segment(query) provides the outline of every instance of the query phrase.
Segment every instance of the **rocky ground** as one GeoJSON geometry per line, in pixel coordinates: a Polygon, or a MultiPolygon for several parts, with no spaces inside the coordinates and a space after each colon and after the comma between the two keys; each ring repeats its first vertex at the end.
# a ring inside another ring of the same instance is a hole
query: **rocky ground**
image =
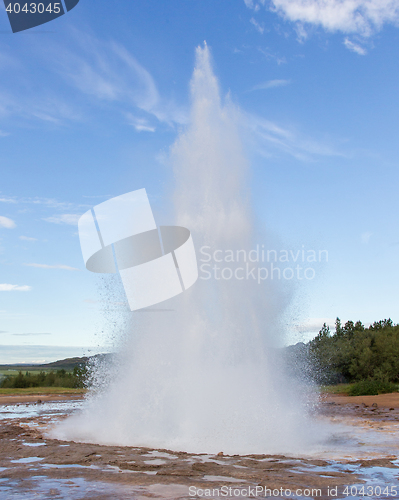
{"type": "MultiPolygon", "coordinates": [[[[384,453],[360,459],[349,458],[338,460],[314,458],[261,455],[234,456],[216,455],[198,455],[168,450],[100,445],[58,441],[44,436],[49,423],[48,417],[21,415],[16,418],[7,418],[0,422],[0,499],[40,498],[91,499],[108,499],[117,500],[147,498],[242,498],[246,497],[289,498],[306,498],[362,498],[345,494],[345,487],[375,484],[370,478],[380,477],[380,486],[388,487],[399,483],[399,463],[395,447],[384,453]],[[306,489],[322,490],[316,493],[307,495],[306,489]]],[[[365,428],[379,429],[383,432],[395,432],[396,440],[399,435],[399,394],[381,404],[381,399],[355,400],[340,396],[326,396],[320,406],[321,418],[348,418],[365,428]]],[[[399,498],[389,489],[389,495],[380,498],[399,498]]],[[[368,498],[379,498],[374,491],[368,498]]],[[[40,403],[26,402],[31,405],[40,403]]]]}

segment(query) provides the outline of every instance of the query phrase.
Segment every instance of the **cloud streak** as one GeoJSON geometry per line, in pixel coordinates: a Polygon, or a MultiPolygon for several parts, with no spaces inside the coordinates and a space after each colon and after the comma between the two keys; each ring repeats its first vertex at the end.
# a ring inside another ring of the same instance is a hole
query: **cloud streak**
{"type": "Polygon", "coordinates": [[[256,85],[252,87],[249,91],[250,92],[260,90],[265,90],[273,88],[281,87],[289,85],[291,82],[290,80],[280,79],[276,79],[274,80],[270,80],[256,85]]]}
{"type": "Polygon", "coordinates": [[[372,232],[365,232],[361,234],[361,239],[362,243],[367,244],[369,243],[370,239],[373,234],[372,232]]]}
{"type": "Polygon", "coordinates": [[[278,156],[282,154],[286,154],[295,158],[301,161],[313,161],[319,157],[326,156],[338,156],[345,157],[346,155],[336,150],[333,146],[302,135],[294,130],[290,130],[259,116],[247,113],[242,115],[241,123],[250,133],[251,147],[260,154],[267,157],[278,156]]]}
{"type": "MultiPolygon", "coordinates": [[[[152,121],[147,125],[138,125],[136,129],[139,132],[157,127],[162,123],[173,127],[187,122],[188,112],[185,108],[178,105],[173,100],[162,97],[159,92],[155,81],[149,70],[142,65],[123,45],[111,40],[103,40],[77,29],[71,29],[66,36],[67,40],[62,44],[54,43],[48,44],[36,38],[31,45],[30,61],[38,68],[37,76],[27,73],[26,66],[17,53],[12,54],[13,66],[12,79],[7,79],[0,84],[0,118],[8,118],[7,125],[11,118],[30,122],[37,121],[53,126],[63,126],[76,122],[83,122],[90,118],[91,113],[99,109],[112,110],[124,118],[126,111],[144,114],[147,120],[152,121]],[[46,73],[45,79],[38,80],[42,73],[46,73]],[[90,111],[83,114],[82,108],[90,111]]],[[[0,136],[9,134],[0,130],[0,136]]]]}
{"type": "Polygon", "coordinates": [[[0,199],[0,202],[4,203],[13,204],[18,204],[39,205],[50,208],[53,208],[66,211],[67,210],[80,210],[89,208],[89,205],[83,204],[79,204],[68,202],[61,202],[53,198],[29,197],[23,197],[7,196],[3,195],[0,199]]]}
{"type": "Polygon", "coordinates": [[[335,32],[338,31],[345,33],[355,33],[365,36],[369,36],[374,32],[380,30],[385,23],[390,23],[397,24],[399,20],[399,0],[272,0],[273,7],[278,13],[291,21],[311,24],[322,27],[327,31],[335,32]]]}
{"type": "Polygon", "coordinates": [[[16,226],[15,222],[11,219],[7,217],[3,216],[0,216],[0,227],[11,229],[15,228],[16,226]]]}
{"type": "Polygon", "coordinates": [[[187,123],[187,112],[181,109],[172,101],[168,101],[161,97],[154,79],[149,71],[121,44],[114,41],[108,41],[100,40],[86,33],[74,30],[71,37],[69,48],[59,46],[43,49],[53,63],[52,67],[64,80],[68,84],[95,101],[111,104],[123,115],[129,108],[147,114],[146,120],[152,119],[153,123],[147,124],[137,124],[136,131],[150,131],[162,122],[170,125],[187,123]]]}
{"type": "Polygon", "coordinates": [[[21,286],[20,285],[4,284],[0,284],[0,292],[5,291],[24,291],[22,292],[31,291],[33,287],[25,285],[21,286]]]}
{"type": "MultiPolygon", "coordinates": [[[[357,35],[365,39],[380,31],[385,24],[399,25],[399,0],[272,0],[268,2],[264,0],[244,0],[246,6],[253,11],[259,11],[261,6],[268,8],[287,20],[295,23],[300,40],[304,40],[307,35],[306,27],[320,27],[328,32],[340,32],[346,34],[357,35]]],[[[366,55],[365,49],[347,38],[344,43],[348,49],[360,55],[366,55]]]]}
{"type": "Polygon", "coordinates": [[[345,47],[354,52],[360,55],[366,55],[367,53],[366,49],[365,49],[360,45],[355,43],[347,38],[345,38],[344,43],[345,47]]]}
{"type": "Polygon", "coordinates": [[[37,241],[37,238],[30,237],[24,236],[19,236],[19,239],[23,241],[27,241],[32,242],[37,241]]]}
{"type": "Polygon", "coordinates": [[[69,266],[60,264],[58,265],[52,265],[33,263],[27,263],[23,265],[36,268],[49,269],[58,269],[72,271],[80,271],[78,270],[80,269],[69,266]]]}
{"type": "Polygon", "coordinates": [[[126,116],[128,123],[134,127],[136,131],[141,132],[143,131],[148,132],[155,132],[156,129],[155,126],[150,125],[147,119],[137,117],[130,113],[127,113],[126,116]]]}
{"type": "Polygon", "coordinates": [[[44,218],[43,219],[44,221],[53,223],[58,224],[65,224],[69,225],[76,226],[80,217],[80,214],[62,214],[60,215],[55,215],[50,217],[44,218]]]}
{"type": "Polygon", "coordinates": [[[61,125],[68,121],[81,121],[81,116],[75,111],[70,104],[66,104],[60,96],[51,95],[51,91],[47,90],[46,95],[41,95],[37,93],[33,96],[27,92],[21,92],[16,88],[6,90],[0,88],[0,117],[8,118],[15,116],[30,121],[39,121],[53,125],[61,125]]]}
{"type": "Polygon", "coordinates": [[[90,95],[100,100],[129,102],[141,109],[151,112],[159,103],[159,94],[152,76],[123,46],[114,42],[102,42],[86,34],[79,33],[79,44],[81,50],[74,52],[65,50],[62,58],[58,58],[58,72],[75,87],[85,94],[90,95]]]}
{"type": "Polygon", "coordinates": [[[50,333],[14,333],[13,336],[38,336],[49,335],[53,335],[50,333]]]}
{"type": "Polygon", "coordinates": [[[261,34],[265,33],[264,32],[264,27],[257,22],[254,18],[251,18],[250,21],[258,32],[261,34]]]}
{"type": "Polygon", "coordinates": [[[296,331],[300,333],[318,333],[322,327],[325,322],[329,326],[334,326],[335,322],[335,318],[310,318],[302,323],[293,325],[292,328],[296,331]]]}
{"type": "Polygon", "coordinates": [[[259,4],[255,3],[257,2],[253,0],[244,0],[245,5],[249,8],[255,10],[253,11],[258,11],[260,7],[259,8],[259,4]]]}

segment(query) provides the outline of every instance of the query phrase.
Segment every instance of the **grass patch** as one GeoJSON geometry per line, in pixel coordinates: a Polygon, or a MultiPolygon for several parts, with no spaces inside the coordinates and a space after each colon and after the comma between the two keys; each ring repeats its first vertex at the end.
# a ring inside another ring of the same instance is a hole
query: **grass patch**
{"type": "Polygon", "coordinates": [[[334,394],[348,395],[351,389],[354,384],[350,383],[345,383],[347,384],[340,384],[324,386],[320,386],[319,390],[323,393],[334,394]]]}
{"type": "Polygon", "coordinates": [[[31,387],[29,388],[0,388],[0,395],[54,395],[61,394],[59,395],[76,394],[85,394],[87,390],[79,388],[77,389],[73,388],[53,387],[31,387]]]}
{"type": "Polygon", "coordinates": [[[399,386],[393,383],[374,380],[365,380],[353,384],[348,393],[350,396],[373,395],[388,393],[398,392],[399,386]]]}
{"type": "Polygon", "coordinates": [[[373,380],[365,380],[359,382],[333,385],[319,386],[319,393],[342,395],[355,396],[370,395],[375,395],[388,393],[399,392],[399,384],[396,384],[388,382],[384,382],[373,380]]]}
{"type": "Polygon", "coordinates": [[[39,367],[0,367],[0,375],[6,376],[9,375],[17,375],[21,371],[25,373],[27,371],[36,374],[42,372],[48,373],[54,370],[49,369],[43,369],[39,367]]]}
{"type": "Polygon", "coordinates": [[[5,389],[11,389],[47,387],[81,388],[85,388],[85,382],[87,375],[87,367],[75,367],[73,372],[68,372],[64,369],[47,372],[42,371],[38,372],[26,372],[25,374],[19,371],[17,375],[6,375],[0,382],[0,388],[5,389]]]}
{"type": "Polygon", "coordinates": [[[9,375],[14,376],[18,375],[19,371],[19,370],[10,369],[2,370],[0,368],[0,376],[7,376],[9,375]]]}

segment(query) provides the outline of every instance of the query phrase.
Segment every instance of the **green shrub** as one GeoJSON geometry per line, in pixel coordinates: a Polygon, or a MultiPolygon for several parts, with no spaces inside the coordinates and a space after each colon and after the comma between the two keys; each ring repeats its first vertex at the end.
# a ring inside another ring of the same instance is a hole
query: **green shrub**
{"type": "Polygon", "coordinates": [[[383,382],[399,383],[399,325],[395,325],[390,319],[376,322],[368,328],[364,327],[360,321],[355,322],[349,321],[343,326],[337,317],[335,328],[335,332],[331,332],[328,326],[324,324],[318,335],[307,344],[309,355],[309,360],[313,368],[314,377],[319,384],[325,385],[349,382],[359,382],[365,380],[379,380],[383,382]]]}
{"type": "Polygon", "coordinates": [[[87,369],[84,365],[83,367],[75,367],[73,373],[67,373],[64,369],[54,372],[52,371],[47,373],[43,371],[39,373],[35,374],[28,372],[24,374],[20,371],[17,376],[9,375],[2,379],[0,385],[1,388],[21,388],[44,387],[84,388],[86,385],[87,369]]]}
{"type": "Polygon", "coordinates": [[[348,392],[350,396],[373,395],[396,392],[398,391],[398,386],[390,382],[386,382],[377,380],[363,380],[352,385],[348,392]]]}

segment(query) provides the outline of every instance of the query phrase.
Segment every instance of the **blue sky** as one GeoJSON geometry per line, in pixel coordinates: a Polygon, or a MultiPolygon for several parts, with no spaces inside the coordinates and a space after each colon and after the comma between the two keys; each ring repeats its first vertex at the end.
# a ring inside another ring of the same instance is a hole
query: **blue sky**
{"type": "Polygon", "coordinates": [[[101,299],[106,282],[85,270],[80,251],[76,222],[79,216],[94,205],[113,196],[145,187],[161,223],[172,179],[168,158],[171,145],[189,120],[189,85],[197,46],[207,40],[223,95],[228,95],[240,111],[241,134],[250,166],[254,209],[260,225],[279,239],[282,248],[328,250],[328,262],[318,265],[315,280],[295,283],[296,295],[287,317],[292,342],[309,339],[325,320],[332,325],[335,316],[369,323],[389,316],[398,323],[399,237],[397,200],[399,147],[397,118],[399,114],[399,1],[357,0],[268,0],[173,0],[169,1],[81,0],[71,12],[45,25],[13,35],[3,8],[0,15],[0,362],[45,361],[102,349],[111,322],[101,299]]]}

